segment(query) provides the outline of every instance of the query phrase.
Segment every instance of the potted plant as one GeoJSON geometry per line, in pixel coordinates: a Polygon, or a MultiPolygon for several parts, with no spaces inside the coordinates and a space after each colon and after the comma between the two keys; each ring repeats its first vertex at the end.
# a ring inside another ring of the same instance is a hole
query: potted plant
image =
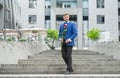
{"type": "Polygon", "coordinates": [[[48,29],[47,32],[47,38],[51,40],[51,44],[47,42],[48,46],[52,49],[56,49],[55,48],[54,44],[55,42],[58,38],[58,34],[57,30],[48,29]]]}
{"type": "Polygon", "coordinates": [[[88,34],[86,34],[89,39],[93,41],[97,41],[99,38],[100,34],[100,30],[98,29],[93,28],[86,33],[88,34]]]}

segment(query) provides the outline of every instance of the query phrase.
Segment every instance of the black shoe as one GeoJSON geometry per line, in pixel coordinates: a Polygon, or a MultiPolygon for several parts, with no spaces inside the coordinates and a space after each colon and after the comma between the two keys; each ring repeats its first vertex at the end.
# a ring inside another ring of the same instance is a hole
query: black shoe
{"type": "Polygon", "coordinates": [[[69,75],[71,72],[67,70],[64,74],[67,75],[69,75]]]}
{"type": "Polygon", "coordinates": [[[68,71],[70,72],[74,72],[74,70],[70,70],[72,71],[68,71]]]}

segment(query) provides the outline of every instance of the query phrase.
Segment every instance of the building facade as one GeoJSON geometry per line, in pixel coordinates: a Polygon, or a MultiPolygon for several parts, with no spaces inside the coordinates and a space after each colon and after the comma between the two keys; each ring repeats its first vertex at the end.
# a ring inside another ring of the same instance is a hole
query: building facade
{"type": "MultiPolygon", "coordinates": [[[[120,3],[120,2],[118,3],[119,0],[20,0],[20,2],[22,5],[22,24],[23,28],[43,28],[47,29],[49,28],[58,30],[59,28],[60,23],[64,22],[63,21],[62,16],[64,13],[69,13],[70,15],[70,21],[72,21],[76,24],[78,31],[78,36],[76,40],[76,46],[78,49],[82,49],[84,47],[88,47],[89,45],[89,41],[90,41],[86,36],[86,32],[91,29],[94,28],[99,28],[103,34],[102,37],[104,38],[100,41],[117,41],[119,40],[120,22],[118,23],[118,11],[120,11],[118,8],[118,6],[120,3]]],[[[119,20],[120,21],[120,17],[119,20]]]]}
{"type": "Polygon", "coordinates": [[[46,0],[45,5],[45,23],[46,28],[58,29],[59,28],[59,24],[64,21],[62,21],[62,17],[61,15],[65,13],[69,13],[71,16],[71,21],[75,22],[78,29],[78,33],[77,44],[78,49],[80,49],[84,47],[88,47],[89,46],[89,42],[90,40],[86,37],[86,33],[89,29],[96,28],[100,29],[102,34],[103,33],[105,33],[101,36],[104,38],[100,41],[118,41],[118,10],[118,1],[116,0],[46,0]],[[49,23],[48,21],[49,19],[49,23]]]}
{"type": "Polygon", "coordinates": [[[0,0],[0,29],[15,29],[20,28],[21,12],[21,8],[18,3],[17,0],[0,0]]]}
{"type": "Polygon", "coordinates": [[[95,27],[95,28],[99,28],[101,31],[102,32],[107,32],[110,34],[106,34],[105,37],[108,37],[108,41],[118,41],[118,9],[117,11],[118,7],[118,0],[92,0],[90,1],[89,2],[89,29],[95,27]]]}
{"type": "Polygon", "coordinates": [[[44,28],[44,21],[45,13],[44,4],[44,0],[18,0],[21,5],[22,10],[21,8],[22,11],[21,16],[22,14],[21,18],[22,16],[22,27],[25,28],[44,28]]]}

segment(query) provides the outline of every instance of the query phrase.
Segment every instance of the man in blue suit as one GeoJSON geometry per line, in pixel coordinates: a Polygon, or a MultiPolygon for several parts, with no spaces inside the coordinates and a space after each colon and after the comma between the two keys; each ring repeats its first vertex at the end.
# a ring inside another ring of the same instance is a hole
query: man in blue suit
{"type": "Polygon", "coordinates": [[[61,43],[62,44],[61,49],[62,56],[67,66],[67,68],[65,74],[71,74],[69,73],[73,72],[72,63],[72,49],[74,45],[74,40],[77,35],[77,29],[74,23],[69,21],[70,15],[66,13],[66,14],[63,15],[64,23],[61,24],[59,30],[59,40],[61,43]]]}

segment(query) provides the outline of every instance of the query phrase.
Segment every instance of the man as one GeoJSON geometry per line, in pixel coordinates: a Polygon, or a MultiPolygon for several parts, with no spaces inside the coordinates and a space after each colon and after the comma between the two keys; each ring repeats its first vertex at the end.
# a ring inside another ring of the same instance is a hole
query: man
{"type": "Polygon", "coordinates": [[[74,45],[74,39],[77,35],[77,30],[75,24],[69,21],[70,15],[66,13],[66,14],[63,15],[63,18],[65,22],[60,25],[59,32],[59,40],[61,43],[62,44],[61,49],[62,56],[64,60],[65,64],[66,62],[67,68],[65,74],[71,74],[69,73],[73,72],[72,63],[72,58],[71,53],[72,55],[72,49],[74,45]]]}

